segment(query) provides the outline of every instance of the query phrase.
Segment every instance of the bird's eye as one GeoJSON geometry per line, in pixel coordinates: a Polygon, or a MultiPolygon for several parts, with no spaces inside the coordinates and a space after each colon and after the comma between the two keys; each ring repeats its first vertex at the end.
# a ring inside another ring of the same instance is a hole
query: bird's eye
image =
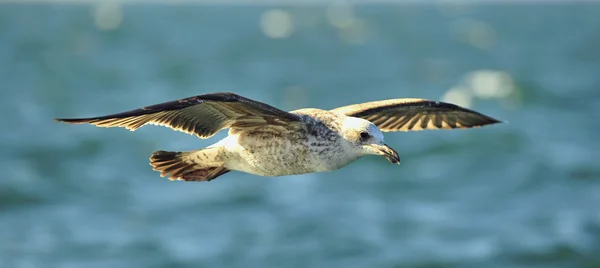
{"type": "Polygon", "coordinates": [[[370,138],[370,137],[369,133],[365,132],[361,132],[360,135],[361,139],[366,139],[370,138]]]}

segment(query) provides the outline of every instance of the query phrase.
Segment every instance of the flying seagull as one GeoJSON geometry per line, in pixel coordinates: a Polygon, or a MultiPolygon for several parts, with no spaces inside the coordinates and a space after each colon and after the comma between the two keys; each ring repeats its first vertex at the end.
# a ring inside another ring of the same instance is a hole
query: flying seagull
{"type": "Polygon", "coordinates": [[[200,95],[149,106],[125,112],[98,117],[54,120],[72,124],[88,123],[101,127],[123,127],[133,131],[147,124],[164,126],[205,139],[210,138],[222,129],[229,129],[228,136],[208,147],[198,150],[182,152],[154,151],[150,158],[150,165],[164,177],[168,175],[170,180],[196,181],[210,181],[233,170],[263,176],[279,176],[331,171],[341,168],[366,155],[379,155],[396,164],[401,162],[396,151],[384,143],[383,132],[470,128],[499,123],[500,121],[472,110],[448,103],[413,98],[391,99],[344,106],[331,110],[308,108],[287,112],[264,103],[228,92],[200,95]]]}

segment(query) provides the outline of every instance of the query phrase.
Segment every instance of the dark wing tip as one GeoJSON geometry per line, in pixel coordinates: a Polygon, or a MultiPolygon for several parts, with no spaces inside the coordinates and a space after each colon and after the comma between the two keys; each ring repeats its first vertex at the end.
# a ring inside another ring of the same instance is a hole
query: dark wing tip
{"type": "Polygon", "coordinates": [[[504,123],[503,121],[494,118],[468,108],[463,107],[455,104],[445,102],[435,101],[424,100],[420,102],[415,102],[424,107],[431,107],[445,109],[451,111],[455,111],[462,112],[476,116],[482,124],[487,125],[489,124],[504,123]]]}
{"type": "Polygon", "coordinates": [[[472,123],[472,127],[478,127],[483,126],[496,124],[500,123],[504,123],[504,122],[488,116],[479,113],[475,114],[477,117],[476,119],[475,117],[472,123]]]}
{"type": "Polygon", "coordinates": [[[474,126],[483,126],[496,124],[503,123],[507,123],[504,121],[502,121],[487,115],[471,110],[464,108],[463,112],[466,112],[471,114],[474,118],[476,122],[474,122],[474,126]]]}
{"type": "Polygon", "coordinates": [[[505,123],[509,123],[506,121],[499,120],[489,116],[486,116],[484,115],[488,121],[487,124],[492,124],[505,123]]]}
{"type": "Polygon", "coordinates": [[[53,120],[57,122],[59,122],[71,124],[77,124],[90,123],[91,121],[91,119],[83,118],[54,118],[53,120]]]}

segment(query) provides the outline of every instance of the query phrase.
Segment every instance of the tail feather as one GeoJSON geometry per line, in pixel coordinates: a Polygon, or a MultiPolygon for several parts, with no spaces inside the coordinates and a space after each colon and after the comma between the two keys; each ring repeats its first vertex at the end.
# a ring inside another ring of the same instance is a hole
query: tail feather
{"type": "Polygon", "coordinates": [[[161,177],[169,176],[169,180],[198,181],[210,181],[230,171],[221,165],[222,166],[203,166],[203,163],[196,162],[193,156],[193,152],[179,152],[155,151],[150,158],[150,164],[153,168],[153,170],[161,172],[161,177]]]}

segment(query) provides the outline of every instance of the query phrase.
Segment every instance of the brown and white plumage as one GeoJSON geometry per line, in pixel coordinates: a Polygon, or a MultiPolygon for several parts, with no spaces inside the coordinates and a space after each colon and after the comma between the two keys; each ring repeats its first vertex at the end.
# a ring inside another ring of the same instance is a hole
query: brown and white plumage
{"type": "Polygon", "coordinates": [[[393,163],[399,163],[399,155],[383,142],[383,131],[410,131],[428,129],[472,128],[501,122],[486,115],[452,104],[421,99],[391,99],[344,106],[332,110],[304,109],[288,112],[278,109],[267,104],[246,98],[233,93],[211,93],[158,104],[120,113],[97,117],[55,120],[72,124],[88,123],[101,127],[124,127],[133,131],[147,124],[161,125],[203,138],[209,138],[221,130],[229,128],[229,135],[215,144],[200,150],[185,152],[155,151],[150,159],[151,165],[164,176],[187,181],[209,181],[232,170],[265,176],[277,176],[336,170],[367,154],[382,155],[393,163]]]}
{"type": "Polygon", "coordinates": [[[72,124],[89,123],[101,127],[124,127],[133,131],[147,124],[165,126],[180,131],[197,136],[204,139],[211,137],[224,128],[260,127],[267,124],[274,125],[287,125],[299,122],[299,117],[290,113],[283,111],[261,102],[256,101],[231,93],[215,93],[190,97],[140,108],[125,112],[97,117],[73,119],[55,119],[59,121],[72,124]]]}

